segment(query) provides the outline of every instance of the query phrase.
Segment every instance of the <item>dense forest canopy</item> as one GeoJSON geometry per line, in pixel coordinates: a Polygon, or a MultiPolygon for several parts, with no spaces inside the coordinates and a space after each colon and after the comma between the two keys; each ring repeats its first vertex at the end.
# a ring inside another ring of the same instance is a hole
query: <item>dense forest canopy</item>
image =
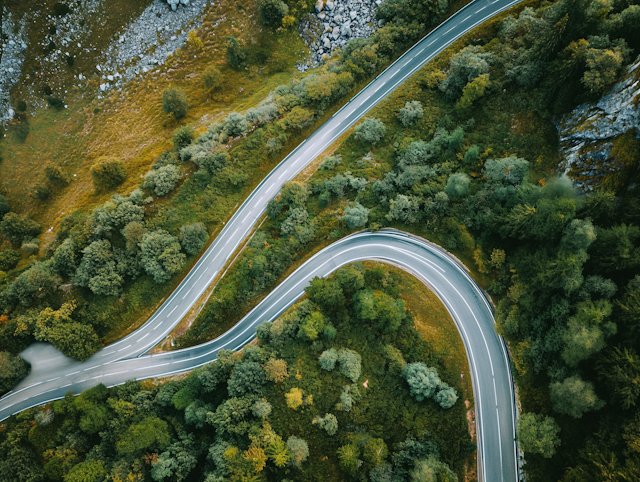
{"type": "Polygon", "coordinates": [[[381,267],[367,270],[356,264],[339,271],[329,279],[314,279],[306,298],[273,322],[260,325],[257,344],[237,353],[221,350],[216,362],[193,371],[188,377],[157,386],[148,382],[132,382],[110,389],[101,384],[75,397],[70,392],[63,400],[13,416],[0,434],[0,480],[81,482],[103,480],[126,481],[144,480],[167,481],[200,480],[208,482],[278,480],[355,480],[365,473],[372,481],[422,481],[427,473],[440,482],[456,482],[466,454],[475,449],[468,434],[459,376],[445,369],[445,362],[414,330],[411,316],[398,296],[399,279],[381,267]],[[341,300],[327,309],[327,298],[341,300]],[[389,318],[389,323],[381,322],[378,313],[389,318]]]}
{"type": "MultiPolygon", "coordinates": [[[[530,480],[636,480],[640,478],[638,397],[640,310],[640,193],[638,169],[640,142],[632,130],[616,146],[619,165],[593,193],[578,192],[571,180],[558,172],[556,121],[581,102],[597,100],[626,73],[625,67],[640,53],[640,5],[633,1],[563,0],[555,2],[528,2],[477,29],[421,71],[413,84],[365,119],[308,182],[288,184],[267,209],[268,219],[253,238],[181,344],[199,343],[226,325],[310,251],[355,229],[393,225],[429,237],[468,260],[485,280],[496,305],[497,329],[509,342],[523,410],[519,436],[530,480]]],[[[174,148],[160,157],[140,190],[113,199],[89,213],[75,212],[65,220],[50,251],[25,269],[16,270],[22,252],[37,251],[41,227],[0,201],[0,235],[13,246],[0,253],[2,327],[0,347],[14,353],[34,340],[46,340],[76,358],[85,358],[101,346],[98,336],[105,331],[122,298],[128,309],[151,302],[156,285],[180,274],[189,256],[201,250],[213,223],[220,222],[208,201],[213,192],[235,192],[262,155],[279,153],[291,139],[407,47],[435,20],[443,5],[430,2],[388,0],[376,14],[387,23],[370,38],[351,41],[340,56],[299,81],[278,87],[264,102],[242,114],[233,113],[197,138],[186,132],[176,133],[174,148]],[[167,196],[175,190],[163,208],[150,211],[151,195],[167,196]],[[224,142],[251,130],[251,134],[229,151],[224,142]],[[178,186],[178,178],[187,166],[199,169],[178,186]],[[69,295],[58,288],[73,285],[69,295]]],[[[137,456],[150,447],[169,458],[192,452],[201,458],[196,440],[175,428],[182,415],[173,411],[169,422],[159,414],[126,422],[130,435],[101,441],[90,426],[117,409],[104,404],[82,425],[81,411],[74,412],[79,426],[68,430],[94,442],[78,452],[58,475],[81,462],[87,470],[110,471],[113,458],[88,457],[106,444],[105,453],[137,456]],[[158,441],[136,436],[148,431],[158,434],[158,441]]],[[[316,342],[358,327],[345,320],[367,320],[371,306],[357,300],[379,298],[389,327],[403,328],[402,310],[391,294],[335,289],[335,282],[316,281],[309,292],[315,307],[298,328],[312,348],[316,342]]],[[[28,446],[31,412],[15,419],[2,444],[6,459],[40,471],[45,445],[28,446]]],[[[344,376],[343,366],[355,369],[354,352],[364,360],[373,353],[345,344],[322,356],[344,376]]],[[[366,441],[355,436],[341,445],[342,473],[367,474],[354,471],[366,441]]],[[[165,405],[187,416],[188,403],[212,404],[195,387],[165,405]]],[[[238,371],[260,385],[267,362],[257,355],[238,371]]],[[[7,353],[0,360],[7,369],[6,388],[27,371],[18,359],[7,353]]],[[[314,391],[292,384],[285,400],[301,409],[314,391]]],[[[316,424],[329,432],[342,425],[338,414],[328,411],[317,414],[316,424]]],[[[116,183],[121,173],[118,164],[103,162],[95,177],[116,183]]],[[[445,473],[444,463],[456,470],[455,455],[429,459],[425,451],[422,461],[445,473]]],[[[217,453],[239,460],[250,447],[246,439],[217,453]]],[[[288,448],[304,466],[306,439],[299,433],[288,448]]],[[[424,367],[399,374],[398,383],[431,373],[424,367]]],[[[249,413],[253,406],[233,395],[238,412],[249,413]]],[[[341,404],[358,403],[349,389],[340,393],[341,404]]],[[[205,417],[209,409],[193,406],[188,417],[205,417]]],[[[229,53],[242,58],[242,45],[229,41],[229,53]]],[[[273,376],[282,377],[283,367],[272,363],[273,376]]],[[[255,413],[268,413],[267,405],[257,404],[255,413]]],[[[451,392],[438,389],[445,404],[451,392]]],[[[76,406],[76,401],[66,400],[59,407],[76,406]]],[[[285,435],[273,422],[275,434],[285,435]]]]}

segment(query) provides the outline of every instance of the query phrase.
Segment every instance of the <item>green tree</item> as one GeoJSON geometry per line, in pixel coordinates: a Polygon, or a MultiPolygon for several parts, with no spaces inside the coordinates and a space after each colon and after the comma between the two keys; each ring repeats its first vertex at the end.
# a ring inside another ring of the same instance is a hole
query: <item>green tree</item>
{"type": "Polygon", "coordinates": [[[159,455],[157,460],[152,463],[151,477],[156,481],[175,481],[179,482],[189,480],[189,476],[191,472],[197,465],[198,461],[197,457],[198,451],[196,446],[194,434],[182,435],[180,440],[173,443],[163,452],[159,455]]]}
{"type": "Polygon", "coordinates": [[[64,482],[96,482],[103,479],[106,473],[104,462],[101,460],[87,460],[72,467],[68,474],[65,475],[64,482]]]}
{"type": "Polygon", "coordinates": [[[98,190],[103,189],[111,189],[121,184],[126,180],[127,172],[123,161],[110,157],[102,156],[92,166],[90,171],[92,176],[94,187],[98,190]]]}
{"type": "Polygon", "coordinates": [[[282,21],[284,17],[288,12],[288,6],[281,0],[261,0],[259,3],[259,17],[262,24],[270,28],[275,29],[282,26],[282,21]]]}
{"type": "Polygon", "coordinates": [[[615,83],[619,72],[624,62],[625,57],[620,47],[616,47],[612,49],[595,49],[591,48],[587,51],[586,60],[587,69],[584,74],[581,80],[583,84],[590,93],[597,95],[603,94],[608,88],[615,83]]]}
{"type": "Polygon", "coordinates": [[[402,375],[409,385],[411,395],[418,401],[422,401],[433,397],[442,383],[436,369],[428,366],[424,362],[407,363],[402,370],[402,375]]]}
{"type": "Polygon", "coordinates": [[[41,232],[41,225],[25,216],[10,212],[5,214],[0,223],[0,233],[3,237],[5,239],[16,245],[21,244],[24,238],[32,238],[38,236],[41,232]]]}
{"type": "Polygon", "coordinates": [[[480,152],[480,149],[478,145],[473,145],[465,152],[464,159],[464,163],[468,165],[474,165],[478,160],[480,152]]]}
{"type": "Polygon", "coordinates": [[[0,222],[6,213],[7,214],[10,210],[10,207],[6,199],[3,195],[0,195],[0,222]]]}
{"type": "Polygon", "coordinates": [[[60,286],[61,280],[57,273],[53,270],[51,261],[40,262],[38,261],[32,264],[30,268],[23,272],[6,288],[4,292],[7,298],[11,303],[19,302],[22,306],[29,306],[35,299],[42,298],[49,295],[60,286]]]}
{"type": "Polygon", "coordinates": [[[407,101],[404,107],[399,110],[398,115],[399,120],[403,126],[408,127],[414,124],[418,120],[422,118],[424,112],[421,102],[417,101],[407,101]]]}
{"type": "Polygon", "coordinates": [[[141,264],[147,273],[153,277],[156,283],[162,283],[166,281],[174,274],[182,270],[184,266],[185,255],[180,252],[180,245],[178,239],[163,230],[156,230],[156,231],[144,234],[140,243],[141,253],[141,264]]]}
{"type": "Polygon", "coordinates": [[[227,56],[227,61],[229,65],[233,68],[238,70],[244,68],[247,55],[245,48],[241,46],[240,42],[235,37],[229,36],[226,38],[227,56]]]}
{"type": "Polygon", "coordinates": [[[462,113],[471,107],[475,101],[482,97],[490,84],[489,78],[489,74],[486,73],[479,76],[465,86],[462,91],[462,95],[454,107],[458,112],[462,113]]]}
{"type": "Polygon", "coordinates": [[[285,394],[286,403],[288,407],[294,410],[298,410],[296,409],[303,405],[304,399],[304,391],[297,387],[294,387],[285,394]]]}
{"type": "Polygon", "coordinates": [[[230,377],[227,385],[229,395],[233,397],[240,397],[248,395],[260,395],[266,384],[266,376],[264,371],[259,363],[251,361],[244,361],[236,364],[230,377]]]}
{"type": "Polygon", "coordinates": [[[95,294],[109,296],[121,294],[121,288],[124,280],[119,271],[116,260],[108,240],[97,240],[82,250],[83,256],[74,276],[74,282],[79,286],[88,287],[95,294]]]}
{"type": "Polygon", "coordinates": [[[335,348],[331,348],[324,351],[319,358],[320,364],[323,369],[328,371],[332,371],[335,367],[338,360],[338,352],[335,348]]]}
{"type": "Polygon", "coordinates": [[[390,208],[386,218],[390,221],[397,220],[409,224],[413,224],[418,222],[420,218],[420,199],[416,196],[410,196],[399,194],[390,202],[390,208]]]}
{"type": "Polygon", "coordinates": [[[355,382],[358,380],[361,374],[361,356],[356,352],[345,348],[338,350],[338,362],[340,365],[340,372],[345,376],[355,382]]]}
{"type": "Polygon", "coordinates": [[[559,434],[560,428],[553,418],[539,414],[529,413],[524,413],[519,417],[518,424],[518,439],[522,450],[526,453],[538,454],[546,458],[552,457],[556,452],[556,448],[560,443],[559,434]]]}
{"type": "Polygon", "coordinates": [[[353,306],[359,320],[370,322],[374,329],[387,333],[395,332],[399,328],[406,317],[406,313],[403,300],[399,299],[394,300],[392,297],[381,291],[374,291],[370,289],[358,291],[353,297],[353,306]]]}
{"type": "Polygon", "coordinates": [[[445,187],[444,191],[450,199],[461,198],[467,196],[469,193],[469,188],[470,180],[469,176],[463,173],[454,173],[449,176],[447,183],[445,187]]]}
{"type": "Polygon", "coordinates": [[[465,48],[452,57],[446,79],[440,83],[440,88],[449,100],[457,100],[462,95],[464,87],[469,83],[474,81],[478,77],[489,72],[489,63],[492,58],[492,54],[482,52],[481,47],[472,45],[465,48]]]}
{"type": "Polygon", "coordinates": [[[282,383],[285,379],[289,377],[287,363],[284,359],[280,359],[270,358],[264,365],[264,369],[266,376],[267,380],[273,381],[277,383],[282,383]]]}
{"type": "Polygon", "coordinates": [[[174,165],[167,165],[157,169],[153,169],[145,174],[144,179],[143,188],[153,189],[157,196],[164,196],[173,190],[180,177],[178,168],[174,165]]]}
{"type": "Polygon", "coordinates": [[[363,450],[363,457],[368,464],[373,467],[378,466],[383,464],[388,455],[388,449],[386,444],[383,439],[379,438],[370,438],[366,443],[363,450]]]}
{"type": "Polygon", "coordinates": [[[291,454],[291,457],[289,463],[297,468],[301,467],[302,463],[306,461],[309,455],[309,450],[307,442],[303,439],[295,436],[290,436],[287,440],[287,446],[291,454]]]}
{"type": "Polygon", "coordinates": [[[0,271],[8,271],[16,267],[21,258],[20,252],[15,250],[9,249],[5,249],[0,252],[0,271]]]}
{"type": "Polygon", "coordinates": [[[26,377],[30,370],[30,364],[18,356],[5,351],[0,351],[0,393],[4,393],[12,389],[16,383],[26,377]]]}
{"type": "Polygon", "coordinates": [[[376,118],[370,117],[366,117],[365,120],[356,127],[354,133],[355,137],[362,142],[367,143],[377,143],[383,138],[386,132],[386,127],[382,121],[376,118]]]}
{"type": "Polygon", "coordinates": [[[285,131],[292,129],[299,131],[310,125],[314,118],[314,113],[300,106],[296,106],[278,122],[281,128],[285,131]]]}
{"type": "Polygon", "coordinates": [[[305,290],[312,300],[321,307],[324,311],[329,313],[336,312],[342,309],[346,300],[343,292],[338,282],[316,277],[311,281],[309,286],[305,290]]]}
{"type": "Polygon", "coordinates": [[[174,130],[172,138],[174,145],[177,149],[181,149],[191,144],[194,139],[195,132],[193,128],[189,126],[183,126],[175,130],[174,130]]]}
{"type": "Polygon", "coordinates": [[[208,234],[206,228],[203,223],[193,223],[195,224],[185,225],[180,228],[180,241],[183,249],[187,254],[192,255],[199,253],[206,243],[208,239],[208,234]]]}
{"type": "Polygon", "coordinates": [[[571,416],[574,418],[581,418],[584,413],[594,410],[598,410],[603,407],[605,403],[596,396],[592,383],[583,381],[579,376],[572,376],[567,378],[562,382],[556,382],[551,384],[550,389],[550,396],[554,409],[559,413],[571,416]]]}
{"type": "Polygon", "coordinates": [[[229,114],[226,118],[224,122],[224,132],[226,136],[236,137],[245,134],[247,131],[247,127],[246,118],[244,115],[234,112],[229,114]]]}
{"type": "Polygon", "coordinates": [[[564,230],[561,242],[561,249],[563,249],[576,253],[581,250],[585,250],[596,240],[596,232],[594,227],[590,220],[585,220],[573,219],[564,230]]]}
{"type": "Polygon", "coordinates": [[[327,413],[323,418],[318,416],[314,418],[313,423],[318,425],[318,426],[326,431],[328,435],[332,436],[336,434],[338,429],[338,421],[336,417],[331,413],[327,413]]]}
{"type": "Polygon", "coordinates": [[[128,427],[119,437],[116,443],[116,449],[119,454],[127,455],[140,454],[149,449],[163,449],[170,443],[169,425],[158,417],[150,416],[141,421],[128,427]]]}
{"type": "Polygon", "coordinates": [[[51,308],[46,308],[38,315],[34,329],[34,335],[37,341],[46,341],[51,343],[66,355],[80,360],[84,360],[97,351],[101,345],[98,337],[92,327],[76,322],[70,317],[75,309],[75,302],[70,302],[62,305],[58,311],[51,308]]]}
{"type": "Polygon", "coordinates": [[[223,80],[222,74],[216,67],[212,66],[208,66],[205,70],[202,75],[203,81],[205,85],[208,89],[218,88],[222,86],[223,80]]]}
{"type": "Polygon", "coordinates": [[[457,482],[457,477],[453,471],[444,463],[438,460],[435,455],[430,455],[429,457],[416,461],[414,469],[410,472],[410,482],[420,482],[424,481],[443,482],[457,482]]]}
{"type": "Polygon", "coordinates": [[[349,229],[355,229],[366,225],[370,211],[370,210],[366,208],[356,201],[353,205],[346,208],[345,213],[342,219],[345,223],[349,229]]]}
{"type": "Polygon", "coordinates": [[[165,113],[169,114],[173,114],[175,118],[181,118],[186,115],[189,106],[186,94],[182,89],[173,87],[170,86],[163,91],[162,96],[162,106],[165,113]]]}
{"type": "Polygon", "coordinates": [[[360,451],[357,444],[352,443],[340,447],[337,451],[340,467],[346,472],[352,475],[355,475],[358,469],[362,465],[362,461],[358,458],[360,455],[360,451]]]}
{"type": "MultiPolygon", "coordinates": [[[[489,182],[515,186],[519,185],[525,180],[528,173],[528,169],[529,163],[525,159],[513,157],[498,159],[488,159],[484,165],[484,172],[486,177],[489,182]]],[[[473,156],[477,158],[477,153],[473,156]]]]}
{"type": "Polygon", "coordinates": [[[569,366],[577,366],[577,364],[603,349],[606,345],[605,338],[615,333],[617,329],[615,324],[607,320],[612,311],[611,303],[606,300],[599,300],[595,302],[587,301],[576,304],[576,314],[569,318],[564,336],[566,346],[562,353],[562,357],[569,366]]]}
{"type": "Polygon", "coordinates": [[[633,406],[635,406],[640,395],[640,358],[637,353],[633,348],[625,348],[616,347],[601,356],[600,356],[596,365],[598,370],[599,377],[604,383],[610,396],[611,402],[626,410],[633,406]]]}
{"type": "Polygon", "coordinates": [[[252,411],[253,415],[258,418],[266,418],[272,412],[272,406],[266,399],[262,399],[255,402],[253,406],[252,411]]]}
{"type": "Polygon", "coordinates": [[[434,398],[434,399],[443,409],[448,409],[454,406],[458,399],[458,396],[454,388],[447,386],[443,383],[434,398]]]}

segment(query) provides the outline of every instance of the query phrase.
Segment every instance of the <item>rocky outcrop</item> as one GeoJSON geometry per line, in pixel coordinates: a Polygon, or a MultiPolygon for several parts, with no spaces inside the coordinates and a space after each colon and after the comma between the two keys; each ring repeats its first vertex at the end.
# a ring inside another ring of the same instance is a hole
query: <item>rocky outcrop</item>
{"type": "Polygon", "coordinates": [[[579,106],[561,120],[557,125],[560,135],[560,148],[563,159],[562,167],[576,180],[576,184],[586,190],[590,190],[599,185],[605,176],[621,169],[619,161],[612,155],[615,138],[632,130],[640,140],[640,56],[635,62],[628,67],[625,77],[595,103],[586,103],[579,106]]]}
{"type": "MultiPolygon", "coordinates": [[[[103,63],[96,67],[101,78],[100,90],[105,91],[115,87],[119,87],[129,80],[164,64],[168,56],[184,45],[188,39],[188,30],[196,29],[202,24],[202,14],[210,0],[180,0],[181,8],[174,12],[169,12],[165,4],[157,1],[152,3],[136,20],[129,25],[124,33],[116,41],[112,42],[107,51],[103,63]]],[[[176,4],[171,4],[173,9],[176,4]]]]}
{"type": "Polygon", "coordinates": [[[310,48],[310,57],[303,63],[297,65],[298,69],[303,72],[321,64],[325,55],[324,59],[328,58],[336,48],[343,48],[349,39],[358,37],[365,38],[370,36],[379,24],[375,19],[375,9],[384,0],[325,0],[316,0],[315,13],[302,20],[299,27],[301,37],[310,48]]]}

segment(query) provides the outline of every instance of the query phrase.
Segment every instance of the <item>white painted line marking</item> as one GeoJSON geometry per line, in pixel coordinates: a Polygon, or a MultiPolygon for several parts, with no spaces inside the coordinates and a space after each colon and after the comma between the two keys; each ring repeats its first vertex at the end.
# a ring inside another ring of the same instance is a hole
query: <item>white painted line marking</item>
{"type": "Polygon", "coordinates": [[[92,366],[94,367],[87,368],[82,371],[88,371],[98,367],[99,366],[92,366]]]}
{"type": "Polygon", "coordinates": [[[64,385],[59,388],[64,388],[72,385],[72,383],[70,383],[65,385],[64,385]]]}
{"type": "Polygon", "coordinates": [[[101,355],[101,357],[102,357],[112,354],[116,353],[118,351],[111,351],[113,352],[109,352],[101,355]]]}
{"type": "Polygon", "coordinates": [[[46,381],[49,382],[54,381],[59,379],[62,377],[58,377],[54,378],[46,381]]]}
{"type": "Polygon", "coordinates": [[[486,4],[485,6],[476,11],[476,13],[478,13],[487,8],[486,4]]]}
{"type": "Polygon", "coordinates": [[[64,376],[70,376],[74,375],[81,372],[80,371],[79,369],[78,371],[70,373],[64,376]]]}
{"type": "Polygon", "coordinates": [[[179,307],[177,306],[175,307],[173,308],[175,309],[171,310],[171,311],[168,315],[168,316],[172,316],[170,315],[179,307]]]}
{"type": "Polygon", "coordinates": [[[444,35],[446,35],[456,28],[456,26],[453,27],[446,32],[445,33],[444,35]]]}
{"type": "Polygon", "coordinates": [[[159,364],[151,366],[146,367],[142,367],[134,369],[134,371],[136,371],[148,369],[164,366],[171,364],[169,363],[165,363],[163,364],[159,364]]]}
{"type": "Polygon", "coordinates": [[[438,40],[436,39],[432,40],[427,46],[427,47],[430,46],[438,40]]]}
{"type": "Polygon", "coordinates": [[[120,352],[127,349],[128,348],[132,346],[131,344],[117,351],[120,352]]]}
{"type": "Polygon", "coordinates": [[[149,335],[149,333],[146,334],[142,337],[141,337],[139,341],[141,341],[149,335]]]}
{"type": "Polygon", "coordinates": [[[468,16],[464,19],[461,21],[464,22],[470,18],[471,18],[471,15],[468,16]]]}

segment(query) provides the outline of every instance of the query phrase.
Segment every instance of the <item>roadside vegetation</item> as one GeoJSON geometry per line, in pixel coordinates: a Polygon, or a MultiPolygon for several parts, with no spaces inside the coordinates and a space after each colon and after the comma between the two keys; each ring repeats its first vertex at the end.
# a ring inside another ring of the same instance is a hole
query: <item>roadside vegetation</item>
{"type": "MultiPolygon", "coordinates": [[[[530,481],[569,481],[633,480],[640,477],[638,451],[640,419],[637,409],[640,358],[637,352],[640,311],[640,242],[637,140],[627,135],[622,165],[605,187],[590,194],[579,194],[568,179],[558,175],[558,141],[554,121],[580,102],[599,98],[640,51],[637,29],[640,7],[632,2],[599,3],[591,0],[561,0],[555,3],[527,2],[476,29],[420,71],[365,119],[307,182],[290,182],[268,207],[268,218],[221,282],[191,329],[178,342],[181,347],[201,342],[228,328],[305,255],[356,229],[393,226],[417,233],[443,245],[471,266],[496,303],[498,330],[509,341],[523,410],[519,440],[526,457],[530,481]]],[[[140,190],[66,217],[44,257],[25,262],[26,254],[38,251],[41,225],[12,211],[5,202],[0,231],[7,246],[0,259],[7,267],[0,304],[3,311],[0,347],[15,352],[35,339],[46,339],[80,359],[100,347],[99,336],[126,323],[167,293],[191,260],[186,247],[203,242],[201,223],[211,234],[245,196],[251,185],[343,99],[419,36],[443,5],[429,4],[416,16],[417,3],[388,1],[377,12],[388,23],[370,39],[351,41],[339,57],[298,81],[285,83],[243,113],[230,113],[193,136],[177,131],[172,149],[153,153],[153,167],[140,190]],[[265,164],[265,152],[275,157],[265,164]]],[[[227,40],[226,56],[240,70],[248,58],[241,41],[227,40]]],[[[341,327],[311,290],[310,300],[341,334],[356,329],[357,324],[341,327]]],[[[287,399],[300,408],[313,389],[291,385],[287,399]]],[[[325,336],[317,314],[305,321],[301,331],[325,336]]],[[[227,457],[239,462],[250,460],[248,439],[227,457]]],[[[342,454],[352,465],[336,465],[348,474],[360,448],[352,446],[342,454]]],[[[332,431],[335,420],[320,412],[316,424],[332,431]]],[[[335,349],[347,348],[364,358],[374,354],[345,343],[335,349]]],[[[51,182],[64,182],[66,172],[51,171],[51,182]]],[[[293,445],[303,461],[304,445],[295,438],[293,445]]],[[[442,461],[455,471],[459,461],[445,457],[442,461]]],[[[336,292],[336,281],[315,281],[336,292]]],[[[129,173],[122,188],[136,186],[129,173]]],[[[32,415],[24,415],[23,438],[32,415]]],[[[36,195],[46,197],[46,187],[36,195]]]]}
{"type": "Polygon", "coordinates": [[[639,198],[635,162],[624,163],[605,184],[625,189],[603,188],[590,194],[578,193],[570,180],[557,174],[558,157],[555,119],[581,102],[599,98],[640,50],[640,46],[631,26],[639,7],[620,5],[597,17],[589,14],[590,3],[561,2],[539,6],[533,2],[484,25],[436,59],[365,118],[307,182],[289,182],[267,210],[268,217],[216,290],[194,324],[178,344],[185,347],[215,336],[236,321],[293,266],[320,247],[356,229],[394,226],[426,237],[451,250],[475,270],[475,275],[495,300],[498,331],[509,341],[523,412],[519,440],[526,455],[526,470],[531,480],[631,480],[638,477],[636,387],[638,374],[637,331],[640,256],[636,208],[639,198]]]}
{"type": "MultiPolygon", "coordinates": [[[[408,286],[409,276],[380,266],[369,269],[352,264],[327,279],[315,279],[306,296],[274,322],[262,324],[258,330],[258,343],[239,352],[221,351],[216,362],[195,370],[185,378],[158,385],[150,381],[132,382],[110,389],[100,385],[39,408],[27,410],[9,420],[0,434],[0,475],[3,480],[45,480],[71,482],[106,480],[122,481],[131,480],[274,481],[369,480],[380,482],[388,480],[453,482],[462,478],[466,454],[475,450],[468,433],[458,367],[450,367],[448,357],[436,350],[414,330],[411,308],[398,297],[408,286]]],[[[436,321],[452,323],[447,316],[436,321]]]]}
{"type": "MultiPolygon", "coordinates": [[[[0,223],[0,232],[11,260],[25,252],[1,277],[0,308],[4,314],[0,340],[0,349],[16,353],[35,340],[48,341],[68,355],[83,360],[100,348],[103,339],[113,339],[140,321],[173,289],[206,242],[206,237],[215,234],[251,190],[289,150],[381,68],[410,45],[444,12],[445,5],[432,4],[433,14],[407,25],[407,19],[393,10],[380,9],[380,16],[388,22],[369,39],[356,39],[346,46],[343,53],[304,78],[278,86],[268,96],[242,113],[230,112],[206,128],[187,125],[173,129],[172,142],[156,144],[157,157],[146,172],[115,155],[99,155],[91,165],[92,196],[102,196],[108,200],[91,209],[79,209],[66,214],[53,234],[28,216],[11,211],[12,203],[3,202],[5,215],[0,223]],[[198,244],[190,233],[199,225],[198,244]],[[129,194],[112,194],[114,187],[129,194]]],[[[227,81],[245,73],[252,80],[252,66],[259,62],[258,47],[280,43],[296,33],[282,26],[275,29],[277,35],[258,36],[255,44],[248,38],[227,37],[224,43],[227,66],[222,70],[211,64],[205,69],[204,80],[189,84],[189,89],[169,84],[157,98],[166,116],[164,124],[176,126],[175,120],[190,113],[190,92],[197,86],[201,99],[214,94],[222,77],[227,81]]],[[[54,186],[65,189],[72,177],[63,167],[46,167],[47,178],[40,195],[45,200],[54,186]]],[[[193,35],[184,57],[203,48],[193,35]]],[[[301,6],[289,6],[299,16],[306,12],[301,6]]],[[[135,91],[148,89],[138,81],[135,91]]],[[[206,21],[203,34],[212,24],[206,21]]]]}

